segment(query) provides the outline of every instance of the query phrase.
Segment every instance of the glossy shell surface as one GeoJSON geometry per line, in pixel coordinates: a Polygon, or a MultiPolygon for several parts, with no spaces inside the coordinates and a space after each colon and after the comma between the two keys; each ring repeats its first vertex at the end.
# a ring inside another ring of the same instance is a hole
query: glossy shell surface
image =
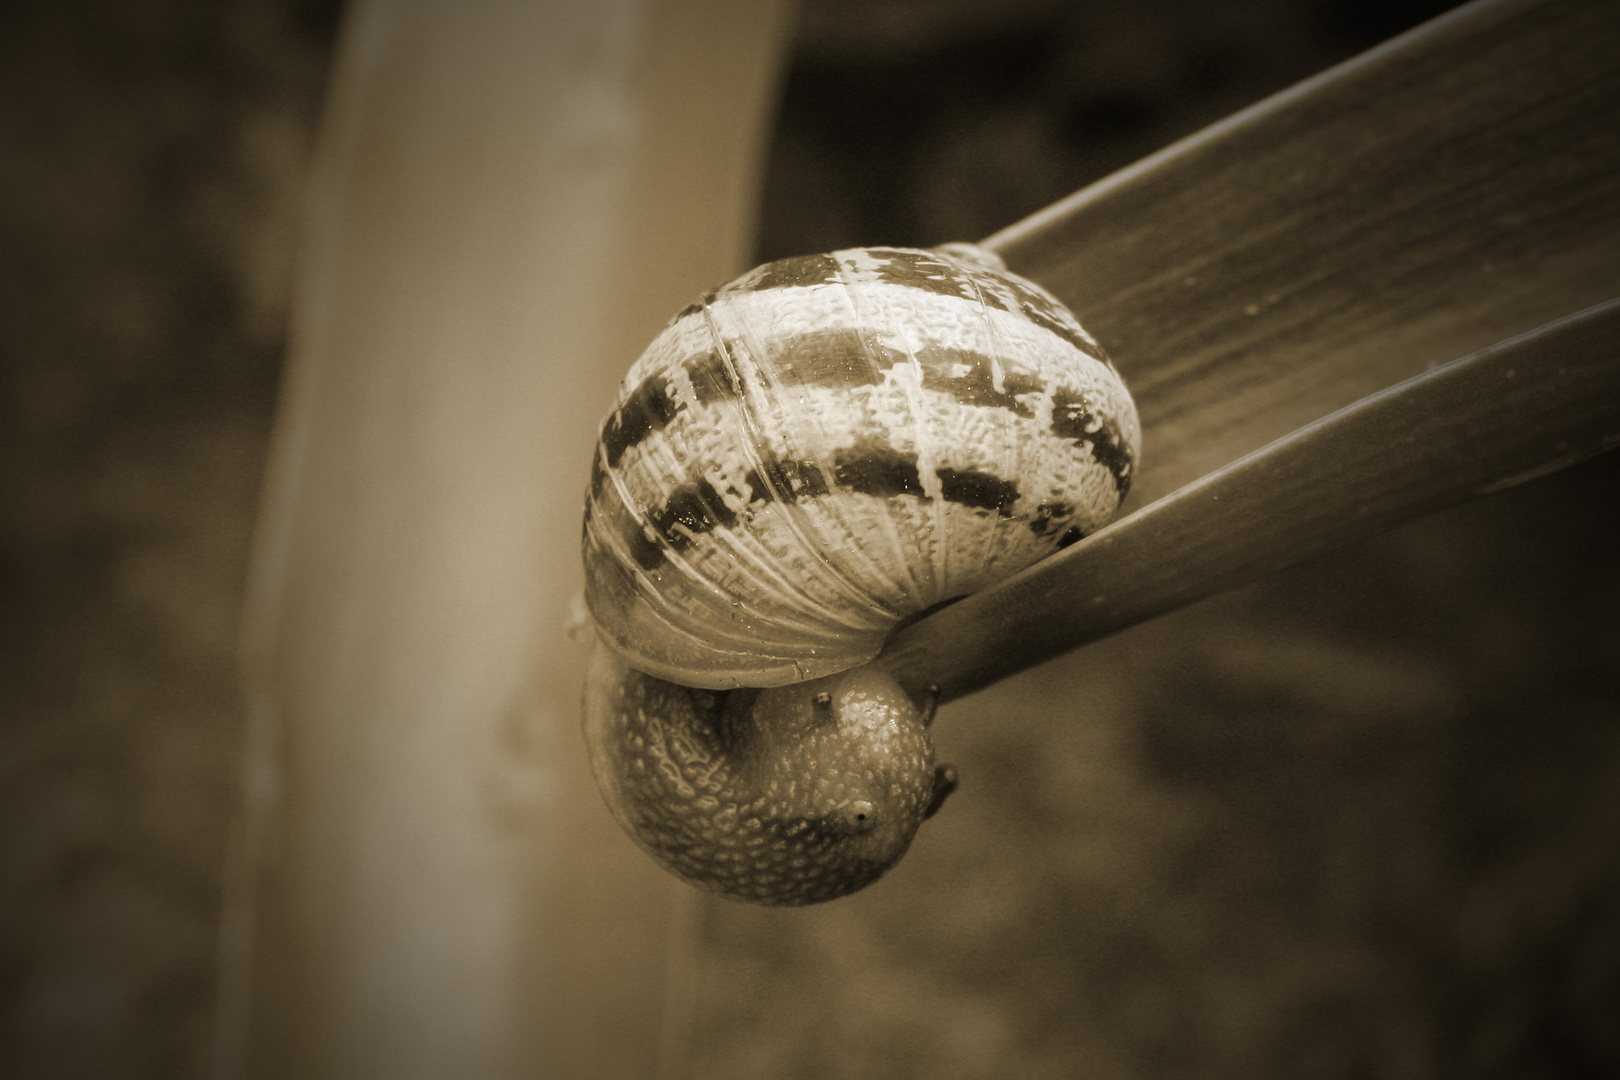
{"type": "Polygon", "coordinates": [[[790,259],[761,266],[679,313],[634,364],[602,428],[588,489],[584,534],[587,601],[603,639],[638,669],[693,687],[774,686],[845,670],[874,656],[897,621],[946,599],[972,593],[1045,557],[1105,524],[1129,486],[1139,449],[1139,426],[1132,400],[1102,350],[1062,304],[1035,284],[1001,269],[988,253],[872,247],[790,259]]]}

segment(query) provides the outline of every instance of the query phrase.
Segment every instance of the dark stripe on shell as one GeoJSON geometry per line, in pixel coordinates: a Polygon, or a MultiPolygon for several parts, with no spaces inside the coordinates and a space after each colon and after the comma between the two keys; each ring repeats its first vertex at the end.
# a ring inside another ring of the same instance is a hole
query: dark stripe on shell
{"type": "Polygon", "coordinates": [[[873,440],[861,440],[853,447],[834,451],[834,474],[840,486],[858,493],[879,497],[890,497],[904,494],[927,498],[921,482],[917,454],[898,451],[887,445],[873,440]]]}
{"type": "Polygon", "coordinates": [[[590,473],[588,487],[588,495],[593,499],[599,496],[603,490],[606,480],[606,470],[603,464],[601,454],[595,454],[591,460],[590,473]]]}
{"type": "Polygon", "coordinates": [[[628,448],[641,442],[654,432],[663,429],[683,406],[670,396],[668,380],[660,373],[650,376],[634,389],[619,408],[602,427],[601,439],[610,467],[616,467],[628,448]]]}
{"type": "Polygon", "coordinates": [[[733,528],[737,522],[737,517],[708,480],[700,478],[673,491],[663,506],[647,515],[648,524],[663,541],[647,536],[645,530],[637,530],[628,538],[634,559],[645,570],[655,569],[665,557],[665,546],[679,552],[690,545],[692,536],[722,528],[733,528]]]}
{"type": "Polygon", "coordinates": [[[926,250],[869,248],[868,254],[882,261],[875,279],[983,303],[986,307],[1007,311],[1019,311],[1032,322],[1073,345],[1087,355],[1102,359],[1096,347],[1081,334],[1071,313],[1055,298],[1015,275],[960,263],[926,250]]]}
{"type": "MultiPolygon", "coordinates": [[[[637,386],[603,426],[601,439],[609,467],[617,467],[627,451],[665,428],[685,407],[684,402],[670,392],[669,380],[663,375],[654,373],[637,386]]],[[[695,399],[700,404],[737,399],[739,392],[717,351],[712,350],[702,357],[687,361],[683,366],[695,399]]],[[[599,478],[593,471],[591,490],[598,490],[599,478]]]]}
{"type": "Polygon", "coordinates": [[[750,470],[744,478],[751,490],[750,503],[779,501],[788,504],[796,503],[799,499],[820,497],[829,493],[824,473],[814,463],[779,459],[772,456],[760,462],[763,474],[758,470],[750,470]]]}
{"type": "Polygon", "coordinates": [[[978,509],[993,510],[1003,517],[1011,517],[1020,493],[1016,482],[1004,479],[987,472],[976,470],[959,470],[942,466],[935,471],[942,483],[942,496],[946,501],[978,509]]]}
{"type": "Polygon", "coordinates": [[[644,530],[637,529],[627,533],[624,538],[632,559],[644,570],[649,572],[657,569],[665,559],[664,547],[657,539],[648,536],[644,530]]]}
{"type": "Polygon", "coordinates": [[[1046,537],[1067,524],[1075,512],[1075,507],[1069,503],[1048,501],[1038,505],[1028,524],[1031,531],[1035,536],[1046,537]]]}
{"type": "Polygon", "coordinates": [[[780,287],[809,286],[838,280],[839,263],[827,254],[784,258],[764,265],[727,287],[725,291],[758,292],[780,287]]]}
{"type": "MultiPolygon", "coordinates": [[[[879,342],[865,340],[856,329],[841,329],[816,332],[782,342],[781,351],[773,351],[771,361],[782,371],[790,370],[792,383],[836,387],[880,384],[883,371],[910,360],[906,355],[879,342]]],[[[1033,408],[1018,397],[1045,393],[1047,385],[1035,375],[1004,372],[998,391],[993,366],[996,358],[974,351],[931,345],[918,349],[915,354],[924,388],[948,394],[963,405],[1006,408],[1025,418],[1033,416],[1033,408]]],[[[685,369],[699,403],[734,399],[740,395],[715,351],[700,359],[686,362],[685,369]]]]}
{"type": "Polygon", "coordinates": [[[1001,390],[996,389],[994,373],[995,356],[960,348],[937,345],[921,346],[911,357],[851,327],[838,327],[767,342],[767,366],[776,370],[782,382],[838,388],[880,384],[885,371],[915,359],[924,388],[948,394],[964,405],[1006,408],[1025,418],[1034,416],[1031,406],[1016,399],[1020,395],[1041,394],[1047,385],[1033,374],[1003,373],[1001,390]]]}
{"type": "MultiPolygon", "coordinates": [[[[684,550],[695,535],[737,525],[737,516],[707,480],[678,488],[664,506],[647,514],[648,526],[625,529],[624,538],[631,557],[643,570],[654,571],[665,561],[666,549],[684,550]]],[[[869,449],[861,453],[850,449],[836,456],[835,473],[839,488],[881,498],[906,495],[928,502],[920,483],[915,454],[869,449]]],[[[778,501],[789,504],[830,495],[823,472],[810,462],[774,460],[764,467],[771,478],[768,487],[757,470],[745,476],[751,507],[778,501]]],[[[977,509],[996,511],[1002,517],[1011,518],[1020,495],[1016,483],[977,470],[956,470],[945,467],[935,470],[941,481],[943,498],[948,502],[977,509]]],[[[1045,537],[1069,524],[1075,508],[1067,503],[1042,503],[1027,523],[1033,535],[1045,537]]],[[[1086,535],[1072,525],[1056,541],[1060,550],[1086,535]]],[[[593,490],[605,482],[605,474],[592,477],[593,490]]]]}
{"type": "Polygon", "coordinates": [[[870,276],[872,280],[900,285],[935,294],[977,301],[980,297],[972,281],[972,274],[959,264],[929,252],[909,249],[868,248],[866,254],[877,262],[876,272],[870,276]]]}
{"type": "Polygon", "coordinates": [[[1084,353],[1097,359],[1105,359],[1096,345],[1085,338],[1078,330],[1078,324],[1070,311],[1055,298],[1010,274],[1002,274],[986,271],[986,276],[992,276],[998,284],[1005,288],[1021,313],[1032,322],[1068,342],[1084,353]]]}
{"type": "MultiPolygon", "coordinates": [[[[853,326],[836,326],[799,335],[767,339],[762,366],[793,384],[839,387],[879,384],[885,371],[912,358],[853,326]]],[[[1036,376],[1004,372],[999,391],[993,374],[997,358],[975,351],[929,344],[914,353],[925,388],[948,394],[964,405],[1006,409],[1026,419],[1034,416],[1033,407],[1017,398],[1045,393],[1049,388],[1036,376]]],[[[635,389],[604,427],[603,440],[611,465],[616,467],[626,451],[666,426],[684,406],[663,376],[653,375],[635,389]]],[[[876,248],[886,258],[878,278],[970,300],[978,297],[961,268],[924,252],[876,248]]],[[[1016,298],[1029,319],[1090,355],[1097,351],[1053,313],[1055,300],[986,271],[973,271],[986,287],[983,297],[995,307],[1006,307],[991,294],[1005,291],[1003,299],[1016,298]]],[[[698,403],[737,400],[743,392],[717,349],[682,363],[698,403]]],[[[835,263],[827,256],[780,260],[787,265],[779,276],[762,275],[748,284],[750,289],[773,287],[788,279],[798,282],[817,280],[835,263]]],[[[1085,432],[1096,458],[1122,479],[1128,470],[1128,458],[1120,453],[1117,430],[1111,425],[1094,440],[1085,432]]],[[[1065,417],[1052,427],[1061,437],[1077,439],[1080,433],[1062,434],[1060,427],[1075,428],[1073,418],[1065,417]]],[[[1053,399],[1072,407],[1078,400],[1058,389],[1053,399]]],[[[701,317],[703,303],[688,306],[681,317],[701,317]]]]}
{"type": "Polygon", "coordinates": [[[715,289],[710,289],[703,294],[695,301],[687,305],[668,321],[665,326],[666,330],[682,320],[694,316],[702,315],[706,307],[714,302],[717,294],[715,289]]]}
{"type": "Polygon", "coordinates": [[[700,302],[695,302],[686,306],[666,323],[666,329],[674,325],[683,319],[692,316],[701,314],[704,310],[704,304],[700,302]]]}
{"type": "Polygon", "coordinates": [[[868,340],[858,327],[840,326],[767,340],[765,366],[782,382],[833,387],[847,387],[879,384],[883,371],[906,359],[904,355],[876,341],[868,340]]]}
{"type": "Polygon", "coordinates": [[[918,351],[917,357],[923,373],[921,383],[924,388],[949,394],[958,402],[965,405],[1007,409],[1026,419],[1033,417],[1034,412],[1030,405],[1018,400],[1018,396],[1044,393],[1047,386],[1036,376],[1004,373],[1000,391],[995,386],[993,358],[979,353],[936,348],[918,351]],[[961,367],[966,367],[965,373],[958,373],[961,367]]]}
{"type": "Polygon", "coordinates": [[[1062,389],[1053,392],[1053,417],[1050,430],[1055,436],[1073,441],[1077,445],[1086,443],[1094,460],[1113,474],[1117,491],[1122,498],[1130,486],[1132,472],[1132,454],[1125,442],[1117,423],[1110,418],[1097,416],[1091,412],[1085,395],[1062,389]]]}
{"type": "Polygon", "coordinates": [[[740,390],[717,350],[711,349],[705,356],[686,361],[683,366],[696,400],[702,404],[725,400],[734,400],[740,396],[740,390]]]}
{"type": "Polygon", "coordinates": [[[737,522],[736,514],[720,497],[719,493],[707,479],[702,478],[674,490],[663,507],[650,519],[658,531],[671,539],[672,543],[682,543],[682,533],[675,528],[680,525],[688,532],[694,534],[705,532],[717,527],[732,528],[737,522]]]}
{"type": "MultiPolygon", "coordinates": [[[[663,506],[646,512],[647,527],[629,530],[626,540],[632,556],[645,571],[656,569],[665,557],[665,549],[683,551],[695,535],[736,526],[739,518],[707,479],[700,479],[675,489],[663,506]]],[[[877,440],[865,440],[832,453],[832,477],[837,489],[884,499],[904,495],[926,502],[916,453],[899,451],[877,440]]],[[[757,506],[773,502],[792,504],[833,494],[824,471],[814,462],[769,457],[745,475],[748,505],[757,506]]],[[[1021,494],[1016,482],[982,470],[936,468],[944,501],[1011,518],[1021,494]]],[[[1082,415],[1071,406],[1063,418],[1064,431],[1054,419],[1054,433],[1089,444],[1102,465],[1122,458],[1126,473],[1114,473],[1122,488],[1128,481],[1129,458],[1115,432],[1105,426],[1107,434],[1085,431],[1082,415]]],[[[1068,525],[1076,507],[1064,502],[1040,503],[1027,525],[1035,535],[1045,537],[1068,525]]],[[[1056,541],[1063,548],[1084,536],[1079,527],[1068,527],[1056,541]]],[[[606,481],[600,466],[593,469],[593,491],[606,481]]]]}

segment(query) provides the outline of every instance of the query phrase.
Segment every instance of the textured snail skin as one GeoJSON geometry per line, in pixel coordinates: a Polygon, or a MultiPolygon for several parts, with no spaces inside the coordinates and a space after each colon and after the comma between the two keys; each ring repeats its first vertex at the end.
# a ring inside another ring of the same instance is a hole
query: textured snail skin
{"type": "Polygon", "coordinates": [[[1134,404],[1106,355],[1063,305],[1040,287],[1003,269],[993,254],[962,244],[941,249],[856,249],[771,262],[705,296],[676,316],[631,368],[602,427],[587,493],[583,545],[587,601],[603,639],[638,669],[688,686],[782,686],[870,661],[901,619],[1009,576],[1104,525],[1130,484],[1141,438],[1134,404]]]}
{"type": "Polygon", "coordinates": [[[685,687],[634,671],[605,648],[597,647],[587,679],[584,727],[592,768],[609,807],[623,828],[656,860],[694,885],[744,901],[779,906],[818,903],[851,893],[875,881],[905,853],[921,821],[932,814],[955,786],[954,771],[934,765],[928,729],[933,709],[918,707],[882,669],[868,666],[805,683],[775,689],[715,691],[685,687]]]}

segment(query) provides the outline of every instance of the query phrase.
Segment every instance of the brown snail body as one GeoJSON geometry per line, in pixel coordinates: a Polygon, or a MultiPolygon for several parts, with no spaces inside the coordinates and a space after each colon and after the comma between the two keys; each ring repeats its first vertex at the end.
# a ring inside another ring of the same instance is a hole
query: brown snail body
{"type": "Polygon", "coordinates": [[[1019,571],[1104,524],[1129,486],[1141,436],[1133,402],[1104,353],[1060,302],[980,249],[952,244],[940,249],[864,248],[772,262],[711,293],[675,317],[632,368],[602,429],[585,504],[586,599],[603,643],[587,681],[585,728],[598,781],[618,821],[659,861],[695,884],[759,903],[809,903],[845,894],[873,881],[903,853],[920,823],[955,785],[949,770],[936,770],[927,733],[933,705],[912,700],[871,660],[899,621],[1019,571]]]}
{"type": "Polygon", "coordinates": [[[608,650],[597,649],[587,683],[585,732],[594,771],[613,815],[632,838],[660,863],[690,881],[739,899],[770,905],[809,904],[842,896],[874,881],[905,853],[921,821],[932,814],[956,784],[952,769],[935,766],[927,728],[933,708],[917,706],[879,667],[867,666],[802,684],[762,690],[713,691],[681,686],[632,670],[608,650]]]}

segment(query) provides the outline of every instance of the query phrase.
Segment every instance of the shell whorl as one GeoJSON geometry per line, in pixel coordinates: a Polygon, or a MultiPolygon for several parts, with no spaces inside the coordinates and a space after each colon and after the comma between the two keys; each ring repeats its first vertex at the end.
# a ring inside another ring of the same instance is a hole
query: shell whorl
{"type": "Polygon", "coordinates": [[[1061,303],[1034,284],[1005,271],[990,253],[951,245],[943,249],[859,248],[769,263],[706,296],[677,315],[632,367],[601,432],[587,495],[584,543],[587,599],[603,639],[640,671],[695,687],[776,686],[844,670],[873,658],[897,621],[948,598],[974,592],[1037,561],[1106,523],[1130,484],[1141,437],[1134,405],[1104,352],[1061,303]]]}

